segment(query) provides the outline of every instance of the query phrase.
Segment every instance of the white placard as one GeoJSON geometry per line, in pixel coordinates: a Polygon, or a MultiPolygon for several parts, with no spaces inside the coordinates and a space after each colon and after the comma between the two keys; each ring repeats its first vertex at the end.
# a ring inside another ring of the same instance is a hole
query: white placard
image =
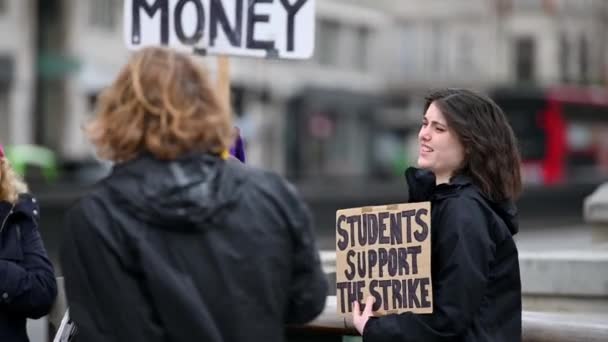
{"type": "Polygon", "coordinates": [[[124,38],[128,48],[134,50],[147,46],[168,46],[180,50],[203,54],[217,54],[271,58],[287,58],[298,59],[309,58],[314,51],[315,0],[124,0],[124,38]]]}

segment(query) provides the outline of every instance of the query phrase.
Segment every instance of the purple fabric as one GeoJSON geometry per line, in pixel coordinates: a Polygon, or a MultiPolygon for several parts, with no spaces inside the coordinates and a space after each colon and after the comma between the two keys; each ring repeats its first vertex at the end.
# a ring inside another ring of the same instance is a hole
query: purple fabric
{"type": "Polygon", "coordinates": [[[242,138],[238,132],[237,137],[237,138],[234,144],[230,149],[230,154],[242,162],[245,163],[246,160],[245,155],[244,146],[244,142],[242,138]]]}

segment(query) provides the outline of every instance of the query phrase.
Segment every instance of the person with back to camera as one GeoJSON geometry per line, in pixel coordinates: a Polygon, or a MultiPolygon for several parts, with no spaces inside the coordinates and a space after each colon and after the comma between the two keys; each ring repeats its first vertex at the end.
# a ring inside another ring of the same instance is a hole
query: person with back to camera
{"type": "Polygon", "coordinates": [[[204,71],[186,55],[162,48],[146,48],[134,54],[113,83],[101,95],[96,116],[87,129],[99,155],[116,163],[109,176],[97,184],[69,210],[66,217],[67,229],[61,255],[70,314],[77,327],[76,341],[146,341],[284,341],[286,323],[307,323],[323,310],[327,293],[327,285],[315,244],[309,211],[293,187],[276,174],[244,165],[235,158],[228,158],[227,152],[235,137],[229,110],[221,105],[204,71]]]}
{"type": "Polygon", "coordinates": [[[425,111],[419,135],[418,169],[410,167],[406,172],[410,202],[431,201],[432,251],[431,258],[434,313],[417,315],[410,313],[373,317],[373,297],[368,298],[362,313],[358,302],[353,303],[353,322],[365,342],[388,341],[483,341],[506,342],[521,341],[521,288],[517,249],[512,236],[518,232],[517,213],[514,201],[521,192],[520,159],[514,134],[502,110],[490,98],[465,89],[448,89],[433,92],[426,98],[425,111]]]}
{"type": "Polygon", "coordinates": [[[38,228],[39,210],[36,199],[29,194],[26,184],[16,175],[5,156],[2,146],[0,146],[0,341],[14,342],[29,341],[26,330],[26,318],[32,318],[37,319],[49,313],[57,294],[57,286],[53,268],[43,244],[38,228]]]}

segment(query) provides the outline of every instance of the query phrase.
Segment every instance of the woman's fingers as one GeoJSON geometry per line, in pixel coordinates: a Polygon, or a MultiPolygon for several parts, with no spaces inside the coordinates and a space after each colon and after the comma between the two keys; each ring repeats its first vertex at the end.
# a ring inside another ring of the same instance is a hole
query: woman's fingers
{"type": "Polygon", "coordinates": [[[369,296],[366,298],[365,307],[362,315],[368,317],[373,315],[372,308],[375,301],[375,299],[373,296],[369,296]]]}
{"type": "Polygon", "coordinates": [[[360,306],[358,301],[354,301],[352,304],[352,314],[353,322],[354,326],[359,333],[362,334],[365,326],[370,317],[374,315],[373,314],[372,309],[375,298],[370,296],[366,298],[365,307],[361,314],[360,306]]]}
{"type": "Polygon", "coordinates": [[[352,309],[353,317],[358,316],[362,315],[361,314],[360,310],[359,303],[358,301],[354,301],[352,304],[352,309]]]}

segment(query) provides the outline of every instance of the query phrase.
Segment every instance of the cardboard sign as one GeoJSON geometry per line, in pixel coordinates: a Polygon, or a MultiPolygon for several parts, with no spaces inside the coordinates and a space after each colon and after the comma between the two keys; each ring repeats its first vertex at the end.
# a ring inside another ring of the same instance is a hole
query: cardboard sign
{"type": "Polygon", "coordinates": [[[369,295],[375,298],[373,311],[381,314],[398,313],[409,311],[416,313],[433,313],[431,269],[431,214],[429,201],[419,203],[399,204],[338,210],[336,214],[336,250],[337,310],[339,314],[350,314],[352,310],[352,303],[356,300],[362,304],[369,295]]]}
{"type": "Polygon", "coordinates": [[[190,51],[200,54],[218,54],[276,58],[309,58],[314,50],[315,0],[124,0],[124,37],[127,47],[134,50],[147,46],[169,46],[176,49],[190,51]]]}

